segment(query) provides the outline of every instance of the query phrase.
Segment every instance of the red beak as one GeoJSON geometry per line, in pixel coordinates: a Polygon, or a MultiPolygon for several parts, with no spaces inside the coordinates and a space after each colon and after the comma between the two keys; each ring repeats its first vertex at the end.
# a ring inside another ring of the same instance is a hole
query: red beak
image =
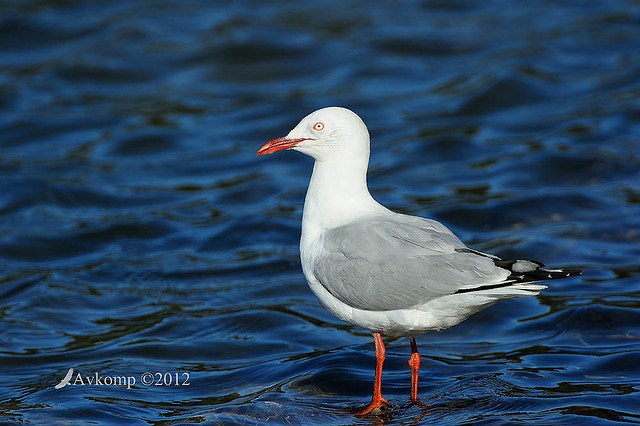
{"type": "Polygon", "coordinates": [[[291,139],[287,139],[286,137],[282,137],[273,140],[265,144],[258,150],[257,155],[264,155],[273,153],[281,150],[290,149],[294,147],[299,143],[306,140],[310,140],[309,138],[291,139]]]}

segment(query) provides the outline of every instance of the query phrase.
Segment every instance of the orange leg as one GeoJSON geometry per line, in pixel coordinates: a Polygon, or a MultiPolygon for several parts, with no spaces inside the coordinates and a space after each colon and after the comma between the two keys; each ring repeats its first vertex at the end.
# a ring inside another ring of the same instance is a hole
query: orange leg
{"type": "Polygon", "coordinates": [[[374,389],[372,399],[369,405],[362,410],[359,411],[355,414],[361,416],[367,414],[373,410],[382,406],[386,406],[386,400],[381,395],[381,377],[383,364],[385,357],[385,349],[380,333],[373,333],[375,341],[375,348],[376,366],[374,382],[374,389]]]}
{"type": "Polygon", "coordinates": [[[420,364],[420,357],[414,337],[410,337],[411,349],[411,356],[408,362],[411,370],[411,402],[417,402],[417,393],[418,375],[420,364]]]}

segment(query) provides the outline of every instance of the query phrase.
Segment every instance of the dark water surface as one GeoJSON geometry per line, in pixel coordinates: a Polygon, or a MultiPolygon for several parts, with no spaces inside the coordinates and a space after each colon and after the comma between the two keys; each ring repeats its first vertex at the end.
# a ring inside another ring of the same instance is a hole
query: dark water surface
{"type": "Polygon", "coordinates": [[[584,2],[436,1],[379,2],[323,0],[310,2],[110,1],[0,1],[0,421],[11,423],[182,424],[186,423],[363,424],[382,422],[393,424],[579,424],[640,423],[640,3],[618,0],[584,2]],[[586,270],[584,276],[555,282],[539,296],[499,303],[451,329],[418,338],[423,361],[418,395],[425,407],[409,404],[408,339],[388,340],[382,392],[393,406],[387,418],[353,418],[350,408],[368,403],[373,381],[373,345],[370,333],[337,320],[323,309],[307,287],[299,265],[298,243],[302,204],[313,162],[296,152],[256,158],[255,152],[264,142],[287,133],[307,112],[328,105],[344,105],[361,114],[372,134],[370,185],[375,198],[397,211],[432,217],[447,223],[470,246],[503,256],[525,257],[586,270]],[[137,380],[131,387],[114,385],[120,376],[137,380]],[[71,384],[54,389],[71,367],[71,384]]]}

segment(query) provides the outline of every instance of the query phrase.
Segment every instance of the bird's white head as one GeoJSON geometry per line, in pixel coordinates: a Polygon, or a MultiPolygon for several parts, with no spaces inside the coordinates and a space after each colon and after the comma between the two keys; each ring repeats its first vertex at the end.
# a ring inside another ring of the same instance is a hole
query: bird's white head
{"type": "Polygon", "coordinates": [[[315,111],[303,118],[299,123],[287,136],[272,140],[264,145],[258,150],[257,155],[270,154],[281,150],[292,149],[313,157],[317,161],[323,161],[338,157],[353,156],[367,160],[369,156],[369,133],[364,123],[357,114],[348,109],[340,107],[327,107],[315,111]]]}

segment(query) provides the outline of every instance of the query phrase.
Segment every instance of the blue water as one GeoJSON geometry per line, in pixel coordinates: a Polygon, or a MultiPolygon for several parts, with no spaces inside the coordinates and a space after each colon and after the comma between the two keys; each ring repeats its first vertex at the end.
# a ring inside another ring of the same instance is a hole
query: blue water
{"type": "Polygon", "coordinates": [[[328,0],[293,2],[128,1],[92,2],[0,1],[0,421],[27,424],[141,424],[412,424],[587,424],[640,423],[640,5],[633,1],[557,2],[466,1],[348,2],[328,0]],[[369,184],[375,198],[396,211],[436,218],[450,226],[469,246],[505,257],[538,259],[549,265],[584,269],[584,276],[554,282],[539,296],[498,303],[450,330],[421,336],[420,405],[409,405],[408,339],[388,339],[382,391],[393,407],[384,418],[355,418],[350,411],[369,402],[373,377],[373,340],[368,332],[337,320],[322,308],[307,287],[299,265],[298,244],[302,205],[313,162],[296,152],[255,157],[262,143],[287,133],[306,113],[330,104],[353,108],[368,125],[373,139],[369,184]],[[136,379],[134,386],[114,385],[117,376],[136,379]],[[70,368],[74,368],[69,385],[55,389],[70,368]]]}

